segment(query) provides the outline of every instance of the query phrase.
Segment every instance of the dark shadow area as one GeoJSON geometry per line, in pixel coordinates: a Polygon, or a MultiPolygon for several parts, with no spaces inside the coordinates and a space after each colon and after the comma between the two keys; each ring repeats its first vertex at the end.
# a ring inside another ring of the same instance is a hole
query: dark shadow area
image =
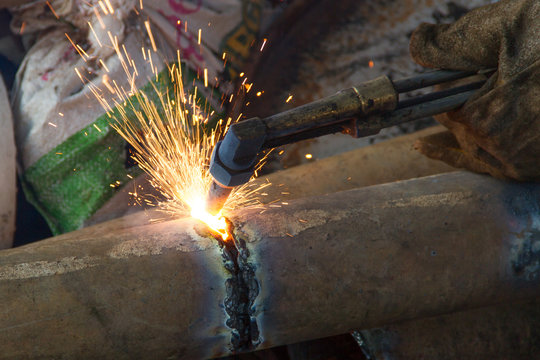
{"type": "Polygon", "coordinates": [[[34,206],[27,201],[21,186],[19,178],[17,181],[17,199],[16,222],[16,227],[13,247],[21,246],[27,244],[47,238],[52,236],[52,233],[44,219],[35,208],[34,206]]]}

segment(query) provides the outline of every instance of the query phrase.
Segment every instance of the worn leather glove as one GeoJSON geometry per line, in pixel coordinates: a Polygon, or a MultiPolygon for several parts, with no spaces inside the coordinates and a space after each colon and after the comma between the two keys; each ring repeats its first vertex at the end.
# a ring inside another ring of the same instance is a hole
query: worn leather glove
{"type": "Polygon", "coordinates": [[[476,93],[459,109],[436,117],[450,132],[439,133],[419,140],[415,145],[418,150],[429,157],[444,161],[453,166],[490,174],[499,178],[509,178],[522,181],[540,181],[540,0],[503,0],[497,3],[473,10],[453,24],[421,24],[411,36],[410,51],[414,60],[425,67],[462,70],[497,69],[482,88],[476,93]]]}

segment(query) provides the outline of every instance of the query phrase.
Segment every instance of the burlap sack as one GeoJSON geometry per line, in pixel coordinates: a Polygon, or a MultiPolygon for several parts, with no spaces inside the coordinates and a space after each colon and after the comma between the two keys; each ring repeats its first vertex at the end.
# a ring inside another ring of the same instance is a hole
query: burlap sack
{"type": "Polygon", "coordinates": [[[138,72],[135,82],[138,89],[148,87],[153,80],[152,67],[156,68],[160,75],[166,74],[164,61],[175,61],[177,48],[190,71],[184,71],[184,83],[188,88],[196,84],[218,116],[223,114],[224,109],[220,107],[220,99],[233,89],[232,83],[249,57],[251,45],[255,42],[259,29],[263,4],[262,0],[211,0],[185,1],[161,0],[144,3],[142,9],[139,1],[110,0],[114,13],[105,14],[98,2],[52,1],[49,8],[44,2],[34,3],[12,10],[14,14],[13,30],[17,32],[24,23],[26,33],[33,32],[39,37],[26,56],[18,72],[13,96],[16,138],[20,156],[23,184],[26,196],[44,216],[55,234],[74,230],[90,223],[122,215],[130,209],[127,193],[135,187],[131,180],[140,174],[140,170],[131,164],[125,143],[109,126],[108,116],[91,92],[90,84],[83,85],[74,68],[78,69],[109,97],[106,84],[114,82],[128,89],[130,85],[120,61],[110,45],[115,36],[136,65],[138,72]],[[155,56],[150,63],[147,55],[142,53],[141,46],[151,50],[153,46],[143,22],[150,20],[155,45],[162,58],[155,56]],[[211,85],[220,82],[216,90],[204,89],[200,75],[205,67],[208,72],[208,79],[211,85]],[[71,44],[65,33],[90,57],[85,62],[71,44]],[[199,28],[201,33],[201,45],[198,44],[199,28]],[[224,67],[223,52],[228,60],[224,67]],[[95,59],[103,59],[103,65],[95,59]]]}
{"type": "Polygon", "coordinates": [[[2,154],[0,162],[0,198],[0,249],[10,248],[13,243],[13,237],[15,229],[16,193],[16,155],[13,128],[13,121],[7,91],[1,76],[0,77],[0,154],[2,154]]]}

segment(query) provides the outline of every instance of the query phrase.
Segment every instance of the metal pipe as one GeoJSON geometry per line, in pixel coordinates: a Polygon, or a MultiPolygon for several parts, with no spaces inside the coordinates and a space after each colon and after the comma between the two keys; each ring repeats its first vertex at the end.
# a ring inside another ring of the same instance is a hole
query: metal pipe
{"type": "Polygon", "coordinates": [[[537,264],[540,254],[530,252],[539,241],[540,221],[540,185],[504,183],[485,176],[461,172],[447,174],[353,190],[314,198],[300,199],[281,209],[270,208],[264,213],[254,209],[239,211],[231,219],[235,225],[236,241],[245,241],[262,290],[255,302],[254,316],[259,326],[263,347],[332,335],[356,328],[368,328],[389,323],[500,303],[534,298],[539,292],[540,270],[537,264]]]}
{"type": "Polygon", "coordinates": [[[387,323],[498,303],[534,298],[540,295],[540,283],[534,250],[540,228],[540,185],[514,184],[464,172],[458,172],[292,201],[282,208],[242,209],[229,215],[235,236],[234,243],[218,245],[203,225],[189,219],[142,225],[140,218],[125,218],[22,247],[0,252],[0,338],[3,357],[154,358],[196,358],[222,355],[237,350],[250,350],[342,333],[355,328],[367,328],[387,323]]]}
{"type": "Polygon", "coordinates": [[[305,197],[322,195],[362,187],[456,171],[456,169],[440,161],[434,160],[422,155],[413,148],[413,144],[420,138],[447,130],[441,124],[410,134],[397,137],[372,145],[314,161],[263,176],[253,181],[253,189],[268,182],[274,185],[264,189],[264,196],[259,196],[259,201],[266,204],[279,200],[284,201],[305,197]]]}
{"type": "MultiPolygon", "coordinates": [[[[531,304],[506,304],[471,310],[422,319],[417,319],[354,332],[362,344],[362,349],[373,359],[416,359],[421,358],[444,359],[458,359],[470,357],[472,353],[478,358],[501,359],[529,359],[536,349],[539,339],[534,330],[540,325],[540,303],[536,302],[531,304]]],[[[429,159],[413,149],[411,145],[419,138],[447,130],[440,125],[414,133],[398,137],[379,143],[277,172],[255,181],[261,183],[270,182],[276,185],[265,189],[266,196],[260,198],[262,202],[269,203],[279,199],[283,201],[362,187],[447,172],[456,170],[441,162],[429,159]]]]}
{"type": "Polygon", "coordinates": [[[434,100],[441,99],[445,97],[458,94],[466,91],[478,89],[484,85],[486,81],[476,81],[478,82],[469,83],[465,85],[454,87],[439,91],[430,93],[407,99],[400,100],[397,105],[396,110],[413,106],[419,104],[425,103],[434,100]]]}
{"type": "Polygon", "coordinates": [[[2,359],[27,358],[37,359],[50,358],[86,359],[180,358],[191,359],[212,357],[229,352],[230,331],[225,324],[226,314],[221,306],[226,290],[221,248],[204,225],[190,218],[151,224],[144,212],[20,247],[0,252],[0,338],[2,359]]]}
{"type": "Polygon", "coordinates": [[[476,72],[468,71],[440,70],[426,71],[425,73],[404,79],[393,81],[395,90],[399,93],[403,93],[446,82],[461,79],[476,74],[476,72]]]}
{"type": "Polygon", "coordinates": [[[368,359],[375,360],[381,359],[390,360],[445,359],[467,359],[471,358],[496,360],[517,359],[527,360],[535,358],[539,350],[540,334],[537,330],[540,326],[540,301],[529,303],[506,304],[420,319],[392,324],[379,328],[354,332],[353,336],[358,340],[368,359]]]}
{"type": "Polygon", "coordinates": [[[464,104],[476,90],[471,90],[438,99],[433,100],[410,107],[403,108],[395,111],[387,116],[382,117],[381,123],[386,124],[391,124],[393,125],[438,114],[452,110],[464,104]]]}

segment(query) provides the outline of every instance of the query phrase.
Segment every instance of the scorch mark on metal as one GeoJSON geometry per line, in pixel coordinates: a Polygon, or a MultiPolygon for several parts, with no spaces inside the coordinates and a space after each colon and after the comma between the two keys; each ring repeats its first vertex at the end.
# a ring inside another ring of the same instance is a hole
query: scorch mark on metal
{"type": "Polygon", "coordinates": [[[35,278],[57,275],[81,270],[99,265],[100,257],[92,257],[88,256],[80,257],[71,256],[62,258],[56,261],[38,261],[25,263],[21,263],[13,265],[5,265],[0,267],[0,280],[11,280],[35,278]]]}
{"type": "Polygon", "coordinates": [[[442,205],[452,206],[460,203],[466,199],[475,196],[472,192],[447,192],[449,193],[431,194],[427,195],[415,196],[408,198],[402,198],[394,200],[388,200],[380,207],[385,208],[416,207],[439,207],[442,205]]]}
{"type": "Polygon", "coordinates": [[[187,227],[186,232],[188,236],[181,236],[180,240],[177,233],[171,232],[171,236],[163,236],[163,232],[158,236],[152,236],[152,234],[144,234],[144,237],[125,241],[112,248],[108,253],[111,258],[124,259],[133,256],[161,255],[166,250],[171,249],[184,252],[203,251],[215,246],[215,239],[202,236],[192,227],[187,227]]]}
{"type": "MultiPolygon", "coordinates": [[[[277,220],[270,224],[266,224],[265,236],[272,237],[287,237],[296,236],[303,232],[330,222],[339,221],[352,215],[350,210],[338,210],[331,212],[319,209],[310,209],[308,210],[299,210],[291,214],[283,215],[283,219],[277,220]]],[[[250,226],[248,222],[240,226],[242,235],[251,242],[261,238],[261,234],[258,233],[257,226],[250,226]]],[[[257,220],[253,220],[249,222],[252,223],[257,220]]],[[[357,212],[360,210],[353,210],[357,212]]]]}

